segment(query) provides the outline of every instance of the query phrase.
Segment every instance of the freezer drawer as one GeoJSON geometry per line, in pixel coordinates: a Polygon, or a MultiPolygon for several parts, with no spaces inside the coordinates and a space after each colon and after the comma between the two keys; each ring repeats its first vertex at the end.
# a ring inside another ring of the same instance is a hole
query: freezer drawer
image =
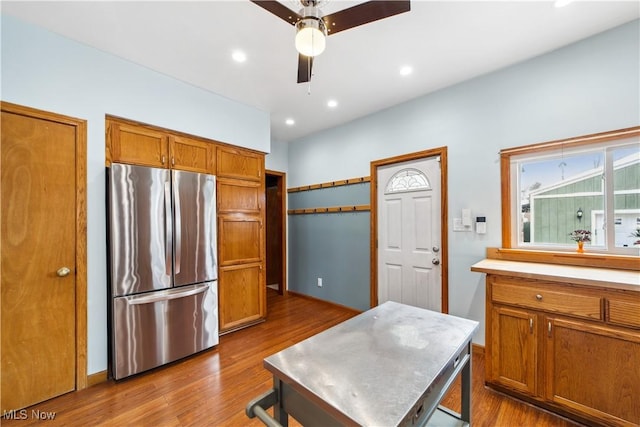
{"type": "Polygon", "coordinates": [[[182,358],[218,344],[217,281],[137,295],[113,298],[112,365],[112,376],[117,380],[182,358]]]}

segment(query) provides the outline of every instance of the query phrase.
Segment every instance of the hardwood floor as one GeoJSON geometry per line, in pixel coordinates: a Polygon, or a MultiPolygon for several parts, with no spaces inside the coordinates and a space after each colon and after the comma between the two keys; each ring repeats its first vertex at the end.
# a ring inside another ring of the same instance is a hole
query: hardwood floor
{"type": "MultiPolygon", "coordinates": [[[[102,383],[79,392],[73,392],[28,408],[25,413],[26,420],[0,419],[2,426],[10,427],[17,426],[24,427],[42,422],[49,426],[61,425],[70,426],[106,425],[111,426],[264,426],[258,419],[247,419],[243,409],[250,400],[271,388],[273,378],[262,366],[263,358],[345,320],[356,314],[347,309],[305,298],[278,295],[275,291],[268,290],[268,317],[265,323],[223,336],[218,347],[190,358],[123,381],[102,383]],[[38,412],[42,415],[55,413],[54,420],[42,421],[34,417],[38,412]]],[[[548,426],[569,427],[577,424],[495,392],[484,387],[484,362],[482,354],[473,354],[472,421],[475,426],[548,426]]],[[[459,412],[459,384],[455,383],[443,404],[459,412]]],[[[299,426],[294,420],[290,419],[290,425],[299,426]]]]}

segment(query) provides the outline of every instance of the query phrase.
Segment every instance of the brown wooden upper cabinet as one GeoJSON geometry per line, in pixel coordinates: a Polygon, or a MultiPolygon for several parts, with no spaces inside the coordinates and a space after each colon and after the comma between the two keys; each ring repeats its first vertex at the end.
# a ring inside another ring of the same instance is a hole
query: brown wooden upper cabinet
{"type": "Polygon", "coordinates": [[[195,172],[214,174],[216,170],[215,163],[216,144],[192,138],[174,135],[161,131],[138,125],[132,125],[111,120],[107,120],[107,163],[114,162],[162,168],[170,168],[195,172]]]}
{"type": "Polygon", "coordinates": [[[244,150],[227,147],[218,147],[217,156],[217,175],[220,177],[237,178],[236,179],[260,181],[263,180],[264,160],[264,155],[244,150]]]}
{"type": "Polygon", "coordinates": [[[215,155],[216,147],[214,144],[190,138],[175,136],[169,136],[169,142],[171,165],[172,168],[188,171],[215,174],[216,170],[215,165],[215,155]]]}
{"type": "Polygon", "coordinates": [[[168,135],[163,132],[152,130],[137,126],[132,126],[107,120],[107,153],[108,161],[121,163],[163,168],[168,167],[169,150],[168,143],[168,135]]]}
{"type": "Polygon", "coordinates": [[[264,154],[223,144],[214,141],[182,134],[178,132],[115,117],[106,117],[106,165],[114,162],[162,168],[167,168],[212,174],[217,175],[218,256],[219,266],[219,333],[226,333],[264,321],[266,317],[266,290],[264,270],[265,262],[265,211],[264,154]]]}

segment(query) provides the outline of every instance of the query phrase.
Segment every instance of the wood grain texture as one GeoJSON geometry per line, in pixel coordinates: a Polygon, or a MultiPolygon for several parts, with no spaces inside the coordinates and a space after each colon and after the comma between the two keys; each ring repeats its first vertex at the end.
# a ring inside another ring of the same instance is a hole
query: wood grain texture
{"type": "Polygon", "coordinates": [[[607,255],[595,253],[584,253],[580,254],[572,252],[544,251],[531,250],[487,247],[487,258],[492,259],[508,261],[521,261],[525,262],[568,265],[640,271],[640,258],[636,256],[618,255],[607,255]]]}
{"type": "Polygon", "coordinates": [[[4,102],[2,106],[2,365],[2,410],[17,409],[86,385],[86,121],[4,102]],[[67,277],[58,277],[56,271],[62,267],[70,268],[71,272],[67,277]]]}
{"type": "Polygon", "coordinates": [[[347,185],[351,185],[364,183],[370,181],[370,177],[359,177],[357,178],[352,178],[344,180],[331,181],[322,183],[290,188],[286,191],[289,193],[293,193],[297,192],[314,190],[318,189],[327,188],[337,187],[347,185]]]}
{"type": "MultiPolygon", "coordinates": [[[[272,375],[261,365],[264,358],[354,316],[354,311],[314,299],[280,295],[269,289],[269,311],[266,322],[223,336],[217,347],[173,364],[117,383],[110,381],[48,401],[28,409],[29,418],[25,420],[2,420],[3,427],[28,426],[41,423],[31,416],[31,409],[56,413],[55,420],[45,423],[51,426],[63,425],[70,426],[102,425],[107,426],[133,425],[144,426],[235,426],[259,427],[264,425],[256,419],[248,419],[243,410],[249,401],[272,387],[272,375]]],[[[577,424],[486,388],[484,384],[483,354],[477,352],[473,354],[472,415],[473,425],[480,427],[508,426],[569,427],[577,424]]],[[[457,379],[443,402],[448,407],[460,412],[460,385],[457,379]]],[[[300,426],[295,420],[290,419],[290,426],[300,426]]]]}
{"type": "Polygon", "coordinates": [[[332,213],[343,213],[365,211],[370,211],[370,205],[349,205],[347,206],[318,207],[314,208],[294,209],[289,210],[286,212],[290,215],[311,214],[332,213]]]}
{"type": "Polygon", "coordinates": [[[250,151],[220,146],[217,149],[217,175],[223,177],[242,179],[248,180],[261,181],[264,176],[264,155],[254,153],[250,151]]]}

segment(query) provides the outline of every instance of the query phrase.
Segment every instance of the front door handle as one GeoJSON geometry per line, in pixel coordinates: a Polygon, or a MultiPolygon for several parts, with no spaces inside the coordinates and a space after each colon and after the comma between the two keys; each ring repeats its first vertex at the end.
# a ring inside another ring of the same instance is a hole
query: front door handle
{"type": "Polygon", "coordinates": [[[440,263],[440,260],[437,258],[433,258],[432,260],[432,264],[437,265],[441,264],[440,263]]]}

